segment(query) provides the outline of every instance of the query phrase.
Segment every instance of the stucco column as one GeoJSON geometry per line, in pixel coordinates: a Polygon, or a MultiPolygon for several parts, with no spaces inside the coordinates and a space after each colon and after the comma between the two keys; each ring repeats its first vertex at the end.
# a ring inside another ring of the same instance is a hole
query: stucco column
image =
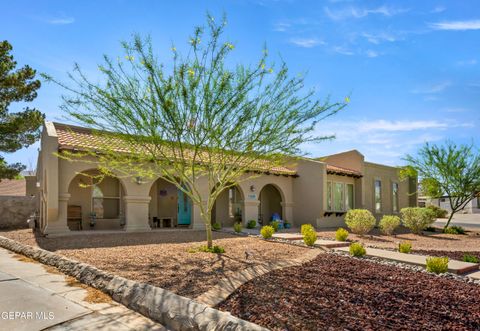
{"type": "Polygon", "coordinates": [[[68,193],[60,193],[58,199],[58,215],[56,221],[49,220],[44,230],[44,234],[55,234],[69,232],[70,230],[67,224],[67,216],[68,202],[71,195],[68,193]]]}
{"type": "Polygon", "coordinates": [[[124,197],[125,209],[125,215],[126,219],[125,230],[134,232],[137,231],[150,231],[151,229],[148,218],[150,196],[133,196],[129,195],[124,197]]]}
{"type": "Polygon", "coordinates": [[[284,221],[287,220],[290,224],[294,224],[293,215],[293,202],[281,202],[283,219],[284,221]]]}
{"type": "MultiPolygon", "coordinates": [[[[192,204],[192,228],[196,230],[205,230],[205,223],[201,216],[201,208],[196,204],[192,204]]],[[[207,204],[207,200],[202,200],[202,202],[205,208],[207,204]]]]}
{"type": "Polygon", "coordinates": [[[246,226],[249,220],[255,220],[258,226],[258,210],[260,202],[257,200],[246,200],[244,201],[243,202],[243,222],[244,226],[246,226]]]}

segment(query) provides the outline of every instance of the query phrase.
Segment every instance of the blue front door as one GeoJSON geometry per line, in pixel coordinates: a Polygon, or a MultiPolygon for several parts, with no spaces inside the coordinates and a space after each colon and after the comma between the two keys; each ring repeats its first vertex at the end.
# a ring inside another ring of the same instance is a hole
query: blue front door
{"type": "Polygon", "coordinates": [[[178,225],[190,225],[191,221],[191,203],[189,198],[185,193],[180,190],[177,190],[178,194],[178,225]]]}

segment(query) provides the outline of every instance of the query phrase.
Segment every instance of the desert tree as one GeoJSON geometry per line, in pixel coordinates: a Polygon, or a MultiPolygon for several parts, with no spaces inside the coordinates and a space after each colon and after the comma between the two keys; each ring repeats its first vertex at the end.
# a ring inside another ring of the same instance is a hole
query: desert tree
{"type": "Polygon", "coordinates": [[[477,149],[472,145],[458,145],[452,142],[447,141],[444,145],[439,145],[425,144],[418,152],[416,156],[407,155],[405,158],[409,165],[403,169],[405,173],[409,173],[413,175],[417,174],[420,179],[420,189],[427,196],[433,198],[448,197],[451,210],[450,216],[444,228],[448,227],[455,213],[461,210],[480,193],[480,155],[477,149]]]}
{"type": "MultiPolygon", "coordinates": [[[[6,40],[0,42],[0,152],[11,153],[28,146],[34,143],[39,138],[40,130],[39,130],[44,118],[43,114],[38,109],[26,107],[23,111],[14,112],[10,112],[9,108],[12,102],[29,102],[34,100],[37,96],[37,91],[41,85],[40,81],[35,79],[36,71],[27,65],[21,68],[16,69],[17,63],[11,54],[12,48],[11,44],[6,40]]],[[[8,164],[4,158],[0,156],[0,179],[5,178],[11,179],[16,177],[26,167],[20,163],[8,164]]]]}
{"type": "Polygon", "coordinates": [[[278,165],[301,154],[300,145],[309,142],[318,142],[329,137],[315,135],[314,129],[317,122],[339,111],[347,103],[314,100],[314,90],[304,91],[304,76],[290,76],[286,64],[282,62],[278,68],[269,64],[268,52],[265,48],[254,65],[230,65],[228,56],[235,48],[234,44],[223,39],[226,20],[217,23],[212,16],[207,15],[207,24],[202,27],[196,27],[188,42],[187,51],[183,54],[173,45],[169,51],[169,64],[161,63],[153,50],[151,38],[134,35],[132,41],[122,43],[125,54],[116,58],[105,56],[99,69],[103,77],[99,83],[88,78],[77,65],[70,75],[70,83],[64,83],[47,76],[47,80],[55,82],[66,89],[61,107],[70,119],[89,128],[105,142],[98,150],[66,153],[59,156],[73,160],[85,160],[86,154],[92,154],[98,163],[101,175],[116,174],[127,177],[161,177],[183,191],[199,209],[206,228],[208,248],[212,248],[211,214],[216,199],[222,191],[262,172],[273,172],[278,165]],[[208,196],[202,196],[201,189],[207,182],[208,196]]]}

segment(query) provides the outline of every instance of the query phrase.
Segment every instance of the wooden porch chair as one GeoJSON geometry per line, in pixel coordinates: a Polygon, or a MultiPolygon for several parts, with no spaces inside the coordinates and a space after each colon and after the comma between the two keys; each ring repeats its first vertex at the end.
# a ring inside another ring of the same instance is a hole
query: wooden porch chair
{"type": "Polygon", "coordinates": [[[68,205],[67,208],[67,221],[75,222],[78,230],[83,230],[82,223],[82,210],[81,206],[73,205],[68,205]]]}

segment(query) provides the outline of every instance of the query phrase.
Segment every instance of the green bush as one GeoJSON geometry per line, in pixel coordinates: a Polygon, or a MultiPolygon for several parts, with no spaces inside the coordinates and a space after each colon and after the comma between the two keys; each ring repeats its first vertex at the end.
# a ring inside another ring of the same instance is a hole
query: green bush
{"type": "Polygon", "coordinates": [[[214,222],[216,223],[212,224],[212,228],[215,230],[220,230],[222,227],[220,223],[218,222],[214,222]]]}
{"type": "Polygon", "coordinates": [[[278,221],[272,221],[271,223],[270,221],[270,226],[274,228],[275,232],[277,232],[278,231],[279,223],[278,221]]]}
{"type": "Polygon", "coordinates": [[[480,262],[478,258],[475,256],[468,254],[466,254],[464,255],[462,260],[465,262],[475,263],[479,263],[480,262]]]}
{"type": "Polygon", "coordinates": [[[256,227],[257,223],[255,220],[249,220],[247,224],[247,228],[250,229],[254,229],[256,227]]]}
{"type": "Polygon", "coordinates": [[[308,246],[313,246],[315,243],[317,239],[317,235],[316,231],[312,230],[306,230],[303,235],[303,239],[304,243],[308,246]]]}
{"type": "Polygon", "coordinates": [[[388,235],[392,235],[395,230],[400,224],[401,222],[399,217],[397,216],[390,215],[386,215],[384,216],[383,216],[379,223],[380,230],[385,234],[388,235]]]}
{"type": "Polygon", "coordinates": [[[306,231],[311,231],[309,230],[315,231],[314,227],[310,224],[305,224],[301,225],[301,233],[303,236],[306,231]]]}
{"type": "Polygon", "coordinates": [[[242,230],[242,224],[240,223],[234,223],[234,231],[238,233],[240,233],[242,230]]]}
{"type": "Polygon", "coordinates": [[[260,232],[262,236],[264,239],[268,239],[272,237],[272,236],[275,232],[274,228],[272,226],[268,225],[262,227],[260,232]]]}
{"type": "Polygon", "coordinates": [[[412,248],[412,244],[410,242],[406,241],[399,243],[398,249],[400,253],[410,253],[412,248]]]}
{"type": "Polygon", "coordinates": [[[435,217],[438,218],[446,218],[448,211],[435,205],[429,205],[425,208],[427,208],[431,210],[435,213],[435,217]]]}
{"type": "Polygon", "coordinates": [[[349,247],[349,251],[350,255],[357,257],[361,257],[365,255],[366,254],[366,250],[362,244],[357,242],[356,243],[352,243],[349,247]]]}
{"type": "Polygon", "coordinates": [[[345,219],[345,223],[353,233],[361,235],[365,235],[373,229],[376,223],[375,219],[371,212],[365,209],[352,209],[347,212],[345,219]]]}
{"type": "Polygon", "coordinates": [[[349,235],[349,232],[346,230],[342,228],[338,228],[335,234],[335,237],[337,241],[346,241],[349,235]]]}
{"type": "Polygon", "coordinates": [[[198,249],[194,250],[190,250],[190,252],[196,252],[194,251],[213,253],[220,254],[225,253],[225,249],[223,247],[215,245],[210,248],[208,248],[208,246],[204,245],[206,246],[200,246],[198,249]]]}
{"type": "Polygon", "coordinates": [[[448,271],[448,266],[449,258],[447,257],[428,257],[426,260],[426,269],[428,272],[432,272],[437,274],[444,273],[448,271]]]}
{"type": "Polygon", "coordinates": [[[421,234],[423,230],[430,226],[435,220],[435,215],[433,211],[427,208],[413,207],[409,207],[401,209],[401,213],[403,225],[408,228],[414,233],[421,234]]]}
{"type": "Polygon", "coordinates": [[[452,234],[456,235],[465,234],[465,229],[460,226],[450,226],[450,227],[443,229],[443,233],[448,234],[452,234]]]}

